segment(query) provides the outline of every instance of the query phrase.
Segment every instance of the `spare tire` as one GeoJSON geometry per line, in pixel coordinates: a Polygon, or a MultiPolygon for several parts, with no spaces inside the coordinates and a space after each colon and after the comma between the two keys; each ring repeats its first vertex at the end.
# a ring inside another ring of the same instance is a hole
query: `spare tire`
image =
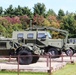
{"type": "Polygon", "coordinates": [[[32,58],[33,60],[32,53],[29,49],[30,48],[24,47],[23,46],[22,50],[20,50],[18,54],[19,56],[19,60],[18,59],[17,57],[17,61],[19,61],[19,63],[19,64],[23,65],[27,65],[32,63],[32,58]]]}

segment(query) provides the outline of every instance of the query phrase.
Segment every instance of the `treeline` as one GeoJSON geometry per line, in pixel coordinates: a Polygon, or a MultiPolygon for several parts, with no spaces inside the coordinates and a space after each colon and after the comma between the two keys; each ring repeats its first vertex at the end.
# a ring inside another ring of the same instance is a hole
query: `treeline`
{"type": "MultiPolygon", "coordinates": [[[[6,9],[4,11],[2,7],[0,7],[0,32],[4,34],[3,35],[7,37],[11,37],[13,31],[16,30],[24,30],[29,27],[30,23],[30,20],[32,20],[32,25],[47,26],[58,28],[66,30],[70,33],[69,37],[76,37],[76,33],[75,35],[76,31],[76,13],[69,13],[67,10],[65,14],[64,11],[61,9],[60,8],[57,15],[53,10],[54,9],[48,9],[50,10],[46,11],[46,6],[42,3],[39,3],[35,4],[33,8],[33,12],[27,7],[21,7],[19,4],[18,7],[14,7],[11,5],[6,9]]],[[[52,33],[54,38],[58,38],[61,37],[59,33],[53,32],[52,33]]]]}

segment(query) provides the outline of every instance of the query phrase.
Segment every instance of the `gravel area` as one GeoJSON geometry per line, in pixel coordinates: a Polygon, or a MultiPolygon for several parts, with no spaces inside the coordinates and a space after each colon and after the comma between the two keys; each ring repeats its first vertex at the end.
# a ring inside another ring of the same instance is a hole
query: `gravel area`
{"type": "Polygon", "coordinates": [[[51,62],[51,65],[50,65],[50,62],[48,63],[48,66],[47,66],[47,61],[46,60],[48,60],[46,58],[40,58],[39,61],[37,63],[31,64],[30,65],[20,65],[18,66],[17,62],[15,61],[15,59],[11,59],[12,61],[9,62],[9,59],[8,58],[0,58],[0,60],[7,60],[6,62],[3,61],[3,62],[0,63],[0,70],[14,70],[14,71],[17,71],[19,66],[19,69],[22,71],[33,71],[33,72],[47,72],[48,70],[50,70],[50,67],[51,67],[51,71],[56,71],[58,69],[62,68],[63,66],[66,65],[66,62],[51,62]],[[14,60],[14,61],[13,61],[14,60]]]}
{"type": "Polygon", "coordinates": [[[18,66],[18,63],[17,63],[15,58],[11,58],[11,60],[8,59],[10,58],[6,58],[2,57],[0,59],[0,70],[11,70],[18,71],[18,67],[19,67],[20,71],[27,71],[40,72],[48,72],[46,71],[50,70],[51,67],[51,72],[52,72],[62,68],[63,67],[69,62],[72,61],[76,62],[76,57],[71,57],[73,58],[67,57],[62,58],[60,57],[61,58],[51,59],[51,65],[50,63],[50,59],[48,59],[48,64],[47,62],[47,58],[39,58],[39,61],[36,63],[28,65],[20,65],[18,66]],[[63,61],[63,62],[62,63],[62,61],[63,61]]]}

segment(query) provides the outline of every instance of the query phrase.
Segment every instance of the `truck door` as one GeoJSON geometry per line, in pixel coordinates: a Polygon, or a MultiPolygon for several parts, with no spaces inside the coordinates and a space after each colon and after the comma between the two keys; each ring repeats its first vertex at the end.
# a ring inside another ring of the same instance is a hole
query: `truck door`
{"type": "Polygon", "coordinates": [[[36,32],[34,31],[28,31],[27,33],[26,44],[36,44],[36,32]]]}
{"type": "Polygon", "coordinates": [[[43,46],[46,46],[47,44],[47,36],[45,32],[44,31],[42,32],[43,31],[37,33],[37,43],[36,41],[37,45],[43,46]]]}
{"type": "Polygon", "coordinates": [[[22,33],[18,33],[17,36],[18,42],[20,43],[24,43],[24,34],[22,33]]]}

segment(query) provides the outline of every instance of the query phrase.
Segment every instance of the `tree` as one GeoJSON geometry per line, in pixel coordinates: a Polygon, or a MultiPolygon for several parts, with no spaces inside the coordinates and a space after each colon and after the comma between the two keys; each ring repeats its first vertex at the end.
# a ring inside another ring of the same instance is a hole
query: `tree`
{"type": "Polygon", "coordinates": [[[61,20],[62,20],[62,17],[65,16],[64,12],[61,8],[58,12],[58,19],[61,20]]]}
{"type": "MultiPolygon", "coordinates": [[[[58,21],[56,16],[50,16],[52,15],[48,16],[47,18],[50,23],[50,25],[51,27],[60,28],[60,23],[58,21]]],[[[58,37],[59,33],[59,32],[52,31],[51,33],[53,38],[59,38],[59,35],[58,37]]]]}
{"type": "Polygon", "coordinates": [[[5,8],[4,15],[12,17],[10,16],[14,15],[14,12],[13,7],[11,4],[6,10],[5,8]]]}
{"type": "Polygon", "coordinates": [[[30,22],[30,18],[26,15],[22,16],[20,16],[21,23],[22,25],[22,29],[25,29],[29,26],[30,22]]]}
{"type": "Polygon", "coordinates": [[[22,30],[22,24],[16,24],[18,23],[14,24],[13,23],[12,28],[15,32],[16,31],[22,30]]]}
{"type": "Polygon", "coordinates": [[[5,35],[6,29],[3,25],[0,24],[0,34],[1,32],[4,36],[5,35]]]}
{"type": "Polygon", "coordinates": [[[51,25],[49,21],[48,21],[45,17],[44,20],[42,24],[44,25],[42,26],[50,26],[51,25]]]}
{"type": "Polygon", "coordinates": [[[36,14],[33,18],[33,24],[36,25],[43,25],[44,19],[45,18],[41,15],[36,14]]]}
{"type": "Polygon", "coordinates": [[[0,7],[0,15],[4,14],[3,13],[3,9],[4,8],[0,7]]]}
{"type": "Polygon", "coordinates": [[[57,28],[60,28],[60,26],[59,22],[56,17],[57,16],[51,16],[51,15],[47,17],[48,21],[50,22],[50,26],[57,28]]]}
{"type": "Polygon", "coordinates": [[[7,21],[11,24],[17,24],[15,23],[20,24],[21,24],[20,18],[17,16],[13,17],[12,18],[10,17],[6,17],[4,18],[8,20],[7,21]]]}
{"type": "Polygon", "coordinates": [[[6,28],[10,25],[9,21],[4,17],[0,17],[0,24],[4,26],[6,28]]]}
{"type": "Polygon", "coordinates": [[[18,7],[14,9],[14,14],[17,16],[22,16],[23,15],[22,10],[22,6],[21,8],[19,4],[18,7]]]}
{"type": "Polygon", "coordinates": [[[50,8],[47,12],[46,16],[48,16],[53,15],[51,16],[56,16],[56,13],[51,9],[50,8]]]}
{"type": "Polygon", "coordinates": [[[35,3],[33,10],[34,8],[34,15],[38,14],[39,15],[44,15],[46,10],[46,8],[44,4],[43,3],[41,4],[42,3],[37,3],[36,5],[35,3]]]}
{"type": "Polygon", "coordinates": [[[76,20],[74,19],[74,15],[70,14],[69,15],[64,17],[62,22],[61,27],[69,32],[70,35],[68,36],[73,38],[74,37],[76,37],[76,33],[75,35],[76,31],[76,20]]]}
{"type": "Polygon", "coordinates": [[[30,17],[31,20],[33,17],[33,13],[30,11],[32,10],[27,7],[23,7],[25,8],[22,8],[23,15],[28,15],[26,16],[30,17]]]}

